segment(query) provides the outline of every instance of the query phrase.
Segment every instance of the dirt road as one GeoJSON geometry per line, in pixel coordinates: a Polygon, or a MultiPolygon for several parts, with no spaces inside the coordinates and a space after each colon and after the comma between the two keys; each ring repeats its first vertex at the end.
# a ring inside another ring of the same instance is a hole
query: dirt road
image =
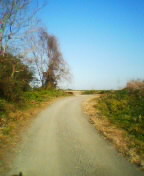
{"type": "Polygon", "coordinates": [[[25,176],[140,176],[144,175],[144,172],[139,171],[136,167],[132,165],[118,153],[115,151],[114,147],[105,140],[104,140],[102,136],[97,133],[95,128],[90,124],[89,124],[87,116],[82,113],[81,107],[81,103],[91,97],[86,95],[81,95],[77,96],[64,98],[55,103],[39,114],[39,115],[34,121],[29,129],[23,138],[23,143],[20,147],[20,152],[16,158],[13,164],[13,169],[6,175],[10,175],[22,171],[25,176]]]}

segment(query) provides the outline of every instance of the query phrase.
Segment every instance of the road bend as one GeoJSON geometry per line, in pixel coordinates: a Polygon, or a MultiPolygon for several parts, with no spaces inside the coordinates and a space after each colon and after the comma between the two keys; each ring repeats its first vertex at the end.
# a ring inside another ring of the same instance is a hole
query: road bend
{"type": "Polygon", "coordinates": [[[59,100],[41,112],[33,122],[27,131],[23,136],[23,141],[19,148],[20,152],[19,153],[14,160],[12,170],[6,176],[18,173],[19,171],[23,171],[23,176],[144,176],[144,172],[140,171],[137,167],[131,164],[119,153],[115,149],[112,144],[105,140],[88,121],[88,117],[82,112],[81,103],[92,96],[86,95],[78,95],[76,96],[63,98],[59,100]]]}

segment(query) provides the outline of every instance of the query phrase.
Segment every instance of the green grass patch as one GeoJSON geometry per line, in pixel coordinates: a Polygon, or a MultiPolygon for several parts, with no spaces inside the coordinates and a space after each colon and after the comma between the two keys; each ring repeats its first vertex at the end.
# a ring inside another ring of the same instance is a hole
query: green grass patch
{"type": "Polygon", "coordinates": [[[16,102],[8,101],[4,99],[0,99],[0,119],[7,117],[8,118],[7,114],[10,112],[14,112],[16,110],[24,110],[31,107],[50,100],[53,98],[55,98],[60,96],[64,96],[67,94],[62,90],[57,90],[53,89],[49,90],[45,89],[34,89],[36,90],[26,91],[28,92],[23,92],[23,94],[21,98],[21,101],[16,102]]]}
{"type": "Polygon", "coordinates": [[[64,91],[60,90],[51,90],[41,89],[37,89],[37,90],[26,92],[24,93],[24,97],[26,101],[35,101],[39,102],[46,101],[49,99],[56,97],[62,96],[65,95],[64,91]]]}
{"type": "Polygon", "coordinates": [[[117,126],[122,128],[126,130],[128,133],[129,134],[140,140],[144,141],[144,96],[143,92],[137,90],[135,91],[129,91],[128,89],[124,89],[124,90],[115,91],[102,95],[99,100],[96,106],[104,115],[105,117],[109,118],[109,120],[117,125],[117,126]]]}
{"type": "Polygon", "coordinates": [[[94,94],[103,94],[113,92],[110,90],[86,90],[82,92],[83,95],[94,94]]]}

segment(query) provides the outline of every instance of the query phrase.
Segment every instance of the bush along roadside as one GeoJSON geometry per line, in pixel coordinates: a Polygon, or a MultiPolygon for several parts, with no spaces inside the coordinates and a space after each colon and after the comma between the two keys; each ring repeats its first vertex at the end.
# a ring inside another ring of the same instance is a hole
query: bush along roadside
{"type": "Polygon", "coordinates": [[[95,102],[94,108],[98,110],[101,115],[104,119],[108,120],[109,125],[113,124],[116,127],[123,130],[127,141],[126,143],[127,147],[126,145],[127,150],[123,149],[122,149],[125,155],[129,156],[131,161],[140,166],[144,167],[144,93],[143,89],[130,89],[127,87],[126,89],[111,92],[111,93],[101,95],[99,99],[95,102]]]}

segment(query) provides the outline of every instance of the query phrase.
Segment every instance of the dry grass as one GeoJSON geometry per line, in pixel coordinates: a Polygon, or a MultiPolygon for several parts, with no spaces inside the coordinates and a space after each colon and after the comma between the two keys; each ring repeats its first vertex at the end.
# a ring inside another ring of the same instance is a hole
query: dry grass
{"type": "Polygon", "coordinates": [[[20,151],[17,151],[16,149],[17,144],[19,144],[22,139],[21,138],[21,134],[29,127],[32,122],[33,119],[37,117],[37,115],[41,110],[45,108],[49,105],[51,104],[59,98],[55,98],[57,99],[51,99],[51,101],[45,102],[42,103],[32,107],[27,110],[24,111],[16,110],[14,112],[10,112],[8,115],[10,120],[3,119],[2,125],[0,129],[0,173],[2,173],[9,170],[11,168],[11,164],[15,155],[20,151]]]}
{"type": "Polygon", "coordinates": [[[122,153],[123,155],[127,157],[127,158],[130,162],[135,164],[143,169],[144,169],[144,152],[140,150],[144,149],[144,143],[140,142],[142,141],[137,141],[128,135],[128,133],[124,130],[111,123],[108,119],[101,114],[95,107],[98,97],[94,99],[86,102],[83,105],[84,110],[90,117],[90,123],[92,123],[100,133],[106,137],[106,139],[107,139],[113,143],[118,151],[122,153]],[[143,154],[141,153],[143,152],[143,154]]]}
{"type": "Polygon", "coordinates": [[[136,90],[140,90],[144,91],[144,81],[138,80],[135,80],[128,82],[126,87],[127,89],[135,91],[136,90]]]}

